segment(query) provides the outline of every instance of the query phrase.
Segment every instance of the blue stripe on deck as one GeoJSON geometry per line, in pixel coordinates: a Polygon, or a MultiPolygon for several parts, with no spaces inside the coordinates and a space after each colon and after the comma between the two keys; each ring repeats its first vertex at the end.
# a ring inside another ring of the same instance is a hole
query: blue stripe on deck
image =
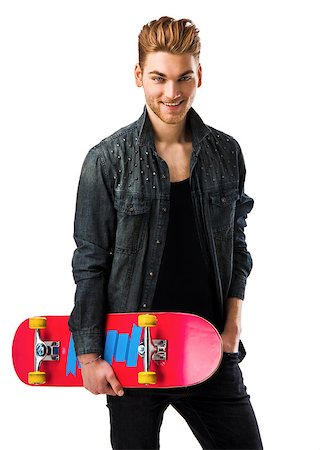
{"type": "Polygon", "coordinates": [[[125,362],[128,348],[129,340],[129,335],[125,333],[118,335],[117,345],[116,345],[114,357],[116,361],[117,362],[125,362]]]}
{"type": "Polygon", "coordinates": [[[104,359],[111,364],[112,364],[118,337],[118,332],[114,330],[110,330],[107,334],[105,343],[104,354],[104,359]]]}
{"type": "Polygon", "coordinates": [[[117,331],[113,330],[108,331],[106,338],[105,344],[104,355],[104,359],[112,364],[114,358],[116,362],[126,362],[127,367],[136,367],[138,358],[138,347],[140,343],[142,328],[134,324],[132,328],[131,337],[125,333],[119,335],[117,331]]]}
{"type": "MultiPolygon", "coordinates": [[[[138,359],[138,348],[141,338],[142,328],[134,324],[132,328],[131,337],[126,333],[120,334],[115,330],[108,330],[106,337],[103,358],[111,364],[113,363],[113,358],[117,362],[126,362],[126,367],[136,367],[138,359]]],[[[66,377],[70,374],[76,375],[77,361],[72,335],[71,335],[69,343],[66,368],[66,377]]],[[[78,364],[78,368],[80,368],[80,364],[78,364]]]]}
{"type": "Polygon", "coordinates": [[[135,367],[137,366],[138,354],[138,347],[140,344],[142,328],[134,324],[132,330],[129,348],[128,347],[127,358],[126,363],[127,367],[135,367]]]}

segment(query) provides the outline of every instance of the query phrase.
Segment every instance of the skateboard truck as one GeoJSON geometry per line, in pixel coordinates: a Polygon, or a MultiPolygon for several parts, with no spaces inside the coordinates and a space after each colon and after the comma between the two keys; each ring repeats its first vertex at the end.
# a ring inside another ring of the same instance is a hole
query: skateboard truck
{"type": "Polygon", "coordinates": [[[157,317],[152,315],[145,314],[138,317],[138,325],[144,328],[144,335],[143,340],[140,344],[138,348],[138,354],[142,357],[143,361],[144,368],[144,372],[139,372],[138,377],[138,382],[142,384],[156,384],[156,373],[150,371],[151,360],[158,361],[162,361],[166,360],[167,354],[167,341],[162,339],[158,339],[152,340],[150,333],[150,327],[155,327],[157,323],[157,317]]]}
{"type": "Polygon", "coordinates": [[[29,372],[28,377],[28,384],[44,384],[46,381],[46,373],[39,370],[42,361],[58,361],[60,358],[59,353],[60,341],[43,341],[40,336],[40,329],[46,329],[46,319],[41,317],[35,317],[29,319],[29,328],[35,330],[34,339],[34,372],[29,372]]]}
{"type": "MultiPolygon", "coordinates": [[[[149,353],[149,361],[151,359],[155,361],[162,361],[166,360],[166,356],[167,340],[156,340],[158,339],[152,340],[150,338],[150,330],[146,337],[145,335],[144,339],[141,343],[138,348],[138,353],[143,359],[147,353],[145,360],[147,360],[149,353]],[[147,345],[145,346],[144,342],[147,342],[147,345]],[[150,340],[149,345],[148,342],[149,338],[150,340]]],[[[147,367],[144,368],[147,369],[147,367]]]]}

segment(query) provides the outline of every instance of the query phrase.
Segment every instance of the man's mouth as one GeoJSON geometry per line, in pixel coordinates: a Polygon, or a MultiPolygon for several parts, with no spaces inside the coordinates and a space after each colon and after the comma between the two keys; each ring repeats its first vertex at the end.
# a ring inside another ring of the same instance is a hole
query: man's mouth
{"type": "Polygon", "coordinates": [[[172,102],[162,102],[165,106],[171,108],[171,109],[176,107],[180,105],[184,100],[180,100],[182,101],[172,102]]]}

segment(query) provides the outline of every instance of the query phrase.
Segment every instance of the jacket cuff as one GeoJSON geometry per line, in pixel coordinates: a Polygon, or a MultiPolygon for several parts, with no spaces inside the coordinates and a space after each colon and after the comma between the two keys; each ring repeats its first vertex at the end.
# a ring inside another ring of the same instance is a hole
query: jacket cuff
{"type": "Polygon", "coordinates": [[[76,355],[80,355],[84,354],[95,353],[102,355],[104,348],[104,337],[103,333],[100,333],[79,331],[72,333],[76,355]]]}
{"type": "Polygon", "coordinates": [[[241,299],[244,300],[246,284],[246,280],[247,281],[245,277],[234,277],[231,283],[231,285],[228,293],[228,297],[236,297],[241,299]]]}

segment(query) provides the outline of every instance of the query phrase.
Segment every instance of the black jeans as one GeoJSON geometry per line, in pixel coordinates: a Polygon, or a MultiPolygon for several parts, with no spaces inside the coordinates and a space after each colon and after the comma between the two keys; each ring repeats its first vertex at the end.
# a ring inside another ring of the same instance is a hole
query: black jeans
{"type": "Polygon", "coordinates": [[[117,397],[107,396],[108,406],[110,413],[111,435],[111,443],[114,450],[136,450],[159,449],[159,433],[164,412],[169,405],[173,406],[186,421],[203,449],[259,450],[263,448],[257,423],[238,363],[238,354],[225,354],[219,370],[208,380],[202,384],[186,388],[164,389],[126,389],[124,397],[117,397]]]}

